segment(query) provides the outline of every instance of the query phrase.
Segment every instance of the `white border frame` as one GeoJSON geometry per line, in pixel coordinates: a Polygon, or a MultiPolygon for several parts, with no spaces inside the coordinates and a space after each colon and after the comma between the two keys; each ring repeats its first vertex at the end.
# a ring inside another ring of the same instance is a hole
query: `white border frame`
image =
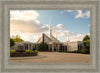
{"type": "Polygon", "coordinates": [[[99,23],[100,16],[99,14],[100,10],[99,6],[100,2],[99,0],[67,0],[54,0],[56,1],[50,0],[18,0],[7,0],[3,1],[1,0],[0,3],[0,69],[1,73],[8,72],[26,72],[43,72],[43,73],[46,72],[56,73],[61,72],[65,73],[69,72],[73,73],[84,72],[86,73],[91,72],[98,73],[100,72],[99,67],[100,69],[100,65],[99,61],[100,61],[99,57],[100,49],[99,45],[100,39],[99,40],[100,35],[99,30],[100,32],[99,26],[100,28],[100,21],[99,23]],[[9,52],[10,48],[9,41],[10,43],[9,37],[10,39],[10,18],[9,11],[13,9],[16,10],[27,10],[31,9],[42,10],[68,10],[75,9],[73,10],[79,9],[86,10],[90,10],[91,15],[91,20],[90,25],[91,23],[90,31],[90,35],[91,45],[90,43],[91,50],[90,59],[91,57],[90,63],[86,64],[87,63],[37,63],[39,64],[33,63],[32,64],[26,63],[19,63],[21,64],[15,63],[9,63],[10,56],[9,52]]]}

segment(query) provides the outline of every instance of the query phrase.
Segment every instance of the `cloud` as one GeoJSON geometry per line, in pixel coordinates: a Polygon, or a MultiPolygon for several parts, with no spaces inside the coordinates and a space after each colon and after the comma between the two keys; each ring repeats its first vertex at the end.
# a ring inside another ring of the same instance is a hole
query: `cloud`
{"type": "Polygon", "coordinates": [[[59,25],[56,25],[55,29],[61,30],[67,27],[62,24],[57,24],[59,25]]]}
{"type": "Polygon", "coordinates": [[[65,10],[68,12],[73,12],[75,10],[65,10]]]}
{"type": "MultiPolygon", "coordinates": [[[[56,37],[63,42],[66,42],[66,37],[67,39],[67,40],[74,41],[82,41],[84,37],[86,34],[78,34],[73,32],[71,32],[67,30],[61,31],[63,30],[53,30],[53,35],[56,37]],[[69,36],[69,40],[68,38],[69,36]],[[64,41],[62,41],[62,40],[63,40],[64,41]]],[[[89,34],[90,33],[87,34],[88,36],[89,34]]]]}
{"type": "Polygon", "coordinates": [[[11,38],[13,34],[15,36],[18,34],[21,38],[22,39],[25,41],[32,42],[37,42],[41,35],[41,34],[28,33],[14,33],[10,34],[11,38]]]}
{"type": "Polygon", "coordinates": [[[77,18],[89,18],[90,16],[90,11],[88,10],[84,12],[81,10],[64,10],[62,13],[66,12],[73,13],[76,19],[77,18]]]}
{"type": "Polygon", "coordinates": [[[82,12],[83,11],[79,10],[78,9],[77,14],[75,17],[76,18],[82,17],[83,18],[84,17],[82,12]]]}
{"type": "Polygon", "coordinates": [[[21,33],[19,32],[28,33],[40,33],[45,31],[49,29],[48,26],[49,25],[44,25],[44,26],[41,24],[39,20],[36,19],[40,16],[39,13],[33,10],[29,10],[27,11],[11,11],[10,14],[11,14],[10,27],[11,28],[10,31],[12,33],[21,33]]]}
{"type": "Polygon", "coordinates": [[[76,14],[75,18],[89,18],[90,16],[90,11],[87,11],[83,13],[82,10],[77,10],[77,16],[76,14]]]}
{"type": "Polygon", "coordinates": [[[40,16],[39,13],[33,10],[11,10],[10,12],[11,16],[11,20],[12,19],[18,20],[16,19],[21,20],[26,20],[24,21],[32,20],[36,20],[38,16],[39,17],[40,16]]]}
{"type": "MultiPolygon", "coordinates": [[[[63,30],[65,31],[53,29],[52,34],[52,35],[62,42],[66,42],[66,37],[67,39],[67,40],[74,41],[82,41],[84,37],[86,34],[79,34],[72,32],[71,32],[67,30],[63,30]],[[68,38],[69,36],[69,40],[68,38]]],[[[19,33],[17,34],[21,36],[21,37],[24,41],[37,42],[40,37],[41,37],[42,33],[19,33]]],[[[47,34],[45,35],[49,35],[49,31],[43,33],[47,34]]],[[[16,33],[14,34],[14,33],[10,35],[12,36],[13,35],[17,35],[16,33]]],[[[89,34],[88,33],[88,35],[89,35],[89,34]]]]}
{"type": "Polygon", "coordinates": [[[59,13],[63,14],[65,12],[70,12],[70,13],[76,10],[64,10],[59,13]]]}
{"type": "MultiPolygon", "coordinates": [[[[38,20],[36,19],[41,16],[39,14],[39,13],[33,10],[23,10],[25,11],[21,10],[20,11],[18,10],[14,11],[12,11],[10,12],[11,16],[10,23],[10,30],[11,36],[14,35],[18,35],[16,34],[20,35],[23,40],[27,41],[36,42],[39,38],[43,32],[47,34],[48,36],[49,30],[49,26],[48,24],[44,25],[38,20]]],[[[77,34],[73,32],[71,32],[67,30],[62,30],[66,28],[67,27],[63,25],[65,24],[58,24],[54,27],[52,27],[52,33],[56,38],[56,35],[58,39],[63,38],[65,38],[69,36],[71,42],[72,41],[77,41],[82,40],[85,34],[77,34]]],[[[89,12],[82,13],[80,10],[79,13],[80,15],[77,16],[77,18],[84,17],[89,17],[89,12]]],[[[73,12],[71,9],[69,12],[73,12]]],[[[64,41],[66,41],[65,39],[64,41]]]]}
{"type": "Polygon", "coordinates": [[[69,39],[71,41],[82,41],[84,37],[86,34],[75,34],[77,35],[70,36],[69,39]]]}

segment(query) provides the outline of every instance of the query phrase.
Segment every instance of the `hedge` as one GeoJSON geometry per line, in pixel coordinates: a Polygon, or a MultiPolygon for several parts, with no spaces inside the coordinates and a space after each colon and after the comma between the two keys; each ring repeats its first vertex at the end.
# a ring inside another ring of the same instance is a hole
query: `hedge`
{"type": "Polygon", "coordinates": [[[85,50],[81,50],[69,51],[64,51],[60,50],[59,52],[63,52],[70,53],[79,53],[86,54],[90,54],[90,50],[83,49],[85,50]]]}

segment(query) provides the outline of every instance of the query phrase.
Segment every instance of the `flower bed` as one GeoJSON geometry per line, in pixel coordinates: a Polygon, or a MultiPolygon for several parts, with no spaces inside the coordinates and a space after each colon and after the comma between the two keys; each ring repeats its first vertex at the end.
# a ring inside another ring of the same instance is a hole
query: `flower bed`
{"type": "Polygon", "coordinates": [[[38,51],[34,51],[34,52],[31,50],[27,50],[24,52],[17,52],[14,50],[10,50],[10,57],[20,57],[33,56],[37,56],[38,55],[38,51]]]}
{"type": "Polygon", "coordinates": [[[32,56],[37,56],[39,54],[37,52],[31,53],[21,52],[23,53],[19,52],[15,52],[15,53],[10,54],[10,57],[19,57],[32,56]]]}

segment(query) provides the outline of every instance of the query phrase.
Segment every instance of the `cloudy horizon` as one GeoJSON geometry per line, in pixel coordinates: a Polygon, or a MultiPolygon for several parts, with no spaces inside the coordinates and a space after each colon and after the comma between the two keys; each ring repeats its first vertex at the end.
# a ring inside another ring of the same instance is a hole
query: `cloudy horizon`
{"type": "Polygon", "coordinates": [[[10,36],[14,35],[18,35],[17,34],[25,41],[35,42],[40,38],[42,33],[44,33],[48,35],[49,35],[49,19],[51,15],[51,23],[52,29],[52,33],[58,40],[62,42],[66,42],[68,40],[67,38],[69,35],[69,40],[72,41],[82,41],[83,38],[87,33],[89,36],[90,32],[90,11],[88,10],[11,10],[10,13],[10,36]]]}

